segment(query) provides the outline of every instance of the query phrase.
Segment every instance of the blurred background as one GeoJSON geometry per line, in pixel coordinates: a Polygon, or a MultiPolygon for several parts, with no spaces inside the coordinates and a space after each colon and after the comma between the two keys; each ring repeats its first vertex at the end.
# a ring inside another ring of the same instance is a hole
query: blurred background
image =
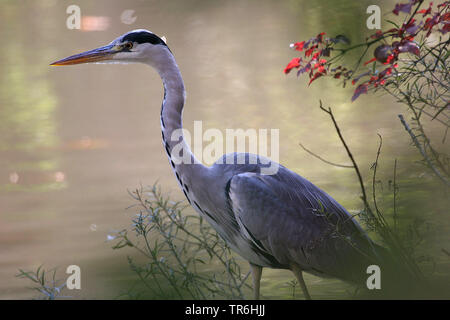
{"type": "MultiPolygon", "coordinates": [[[[195,0],[171,1],[111,1],[3,0],[0,4],[0,212],[0,299],[32,298],[25,280],[15,278],[18,268],[33,269],[42,264],[48,268],[57,266],[63,275],[67,266],[74,264],[82,268],[82,290],[72,293],[77,298],[114,298],[127,287],[132,276],[127,263],[126,250],[112,251],[107,235],[130,225],[134,210],[126,208],[133,203],[126,190],[156,182],[175,199],[183,200],[161,144],[159,113],[163,93],[162,84],[156,72],[140,65],[83,65],[75,67],[50,67],[49,63],[72,54],[100,46],[133,29],[144,28],[166,38],[183,74],[187,91],[184,126],[191,131],[195,120],[203,120],[203,129],[217,128],[224,132],[226,128],[276,128],[280,130],[280,162],[322,188],[350,210],[360,208],[359,188],[354,171],[324,164],[303,151],[298,142],[335,163],[349,163],[328,116],[318,109],[319,99],[332,108],[365,178],[371,178],[370,168],[375,158],[379,132],[384,140],[379,170],[380,182],[387,192],[393,172],[394,159],[398,159],[399,199],[401,209],[425,220],[426,240],[423,250],[435,257],[434,272],[447,273],[450,266],[440,250],[449,247],[448,199],[443,189],[418,162],[420,158],[396,116],[404,110],[390,98],[376,94],[364,95],[351,104],[352,87],[344,89],[335,81],[321,78],[308,87],[306,79],[284,74],[283,69],[296,54],[288,45],[324,32],[331,36],[345,34],[355,44],[374,32],[366,28],[366,7],[375,3],[381,7],[383,16],[389,14],[395,1],[314,0],[297,0],[276,1],[262,0],[217,1],[195,0]],[[80,31],[66,28],[67,7],[73,4],[80,6],[82,19],[80,31]]],[[[287,282],[294,278],[288,271],[264,270],[261,293],[267,298],[284,298],[290,295],[287,282]]],[[[322,279],[307,275],[311,296],[318,298],[345,298],[349,287],[336,280],[322,279]]],[[[429,127],[430,134],[439,137],[441,132],[429,127]]],[[[390,206],[391,198],[383,199],[386,203],[390,206]]]]}

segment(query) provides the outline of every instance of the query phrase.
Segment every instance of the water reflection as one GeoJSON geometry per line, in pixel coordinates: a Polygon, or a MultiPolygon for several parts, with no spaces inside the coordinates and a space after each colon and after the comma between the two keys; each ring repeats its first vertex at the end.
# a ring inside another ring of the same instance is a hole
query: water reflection
{"type": "MultiPolygon", "coordinates": [[[[303,80],[285,76],[281,71],[293,55],[288,44],[324,31],[330,34],[345,34],[355,41],[365,36],[364,14],[368,1],[258,1],[254,0],[221,2],[201,1],[85,1],[78,1],[82,14],[91,17],[110,17],[106,31],[82,32],[65,28],[66,3],[58,1],[2,2],[0,13],[0,34],[5,44],[0,54],[0,298],[30,297],[26,284],[13,278],[17,268],[31,268],[42,263],[49,267],[58,266],[63,270],[70,264],[79,264],[85,277],[80,297],[115,297],[121,285],[126,287],[129,276],[125,254],[112,251],[106,239],[111,232],[129,224],[133,210],[123,210],[132,203],[125,190],[140,185],[157,181],[177,199],[183,199],[161,146],[159,123],[159,109],[162,97],[162,88],[159,77],[148,68],[140,66],[103,66],[93,65],[57,69],[48,67],[48,63],[62,57],[107,43],[119,35],[134,28],[147,28],[161,35],[165,35],[182,71],[189,92],[183,123],[191,131],[195,120],[203,120],[204,130],[216,128],[224,132],[226,128],[280,128],[280,162],[319,185],[350,209],[357,208],[359,191],[352,171],[324,165],[301,150],[298,145],[300,141],[326,158],[341,163],[347,159],[328,119],[317,107],[319,98],[332,105],[366,177],[370,175],[370,165],[376,150],[378,131],[385,137],[384,157],[380,165],[380,179],[387,182],[392,173],[393,158],[400,159],[398,173],[407,184],[400,194],[404,196],[402,205],[424,212],[431,217],[442,216],[449,204],[442,200],[442,190],[436,191],[435,202],[429,203],[432,184],[417,187],[417,182],[431,180],[425,176],[418,180],[420,166],[414,163],[418,158],[397,120],[398,109],[390,98],[362,99],[352,105],[349,100],[351,90],[343,90],[331,81],[316,82],[308,89],[303,80]],[[124,10],[134,10],[134,15],[123,15],[124,10]],[[414,202],[405,197],[413,194],[414,202]]],[[[267,269],[262,284],[262,293],[269,298],[291,297],[288,281],[292,280],[290,273],[267,269]]],[[[338,281],[311,277],[307,278],[313,296],[323,298],[348,297],[347,287],[338,281]]],[[[431,222],[438,227],[432,251],[448,243],[448,222],[435,223],[435,218],[431,222]]],[[[392,200],[385,196],[386,207],[392,200]]]]}
{"type": "MultiPolygon", "coordinates": [[[[50,81],[46,76],[48,72],[45,56],[31,54],[39,49],[29,32],[28,28],[22,25],[10,28],[23,13],[21,7],[6,1],[3,5],[1,27],[2,38],[7,43],[0,53],[2,69],[0,76],[0,151],[2,155],[0,162],[0,174],[7,177],[9,171],[9,179],[0,179],[0,190],[20,190],[32,185],[42,190],[60,188],[64,186],[60,181],[53,179],[52,175],[59,165],[59,154],[54,152],[46,152],[50,148],[54,148],[58,143],[56,113],[56,98],[51,88],[50,81]]],[[[40,33],[49,31],[44,25],[37,25],[34,31],[40,33]]],[[[43,10],[42,4],[36,3],[30,6],[37,10],[43,10]]]]}

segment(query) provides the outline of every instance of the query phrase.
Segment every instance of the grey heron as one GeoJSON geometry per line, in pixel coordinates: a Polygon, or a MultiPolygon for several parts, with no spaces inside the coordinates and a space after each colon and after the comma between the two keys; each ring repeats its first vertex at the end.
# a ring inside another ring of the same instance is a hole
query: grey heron
{"type": "Polygon", "coordinates": [[[253,278],[254,298],[259,300],[260,282],[263,267],[289,269],[295,274],[306,299],[310,298],[303,276],[303,271],[322,277],[333,277],[356,283],[365,283],[367,266],[380,261],[379,254],[380,247],[371,240],[351,214],[328,194],[298,174],[280,165],[275,174],[263,174],[262,169],[273,164],[268,158],[246,153],[226,154],[210,167],[205,166],[196,159],[181,134],[176,134],[182,127],[182,112],[185,102],[185,89],[182,77],[172,52],[161,38],[147,30],[139,29],[127,33],[117,38],[107,45],[62,59],[51,64],[57,66],[91,63],[142,63],[155,68],[163,81],[164,93],[160,117],[163,144],[173,171],[188,201],[197,212],[208,221],[233,250],[249,262],[253,278]],[[181,145],[181,149],[175,154],[174,149],[181,145]]]}

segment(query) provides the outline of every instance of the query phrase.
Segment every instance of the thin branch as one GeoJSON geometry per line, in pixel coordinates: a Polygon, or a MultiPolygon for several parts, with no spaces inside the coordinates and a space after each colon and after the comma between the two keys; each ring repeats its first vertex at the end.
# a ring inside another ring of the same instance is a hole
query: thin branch
{"type": "Polygon", "coordinates": [[[382,213],[381,212],[378,207],[376,196],[376,175],[379,161],[379,157],[381,152],[382,144],[382,138],[380,134],[377,134],[379,138],[379,143],[376,156],[375,162],[373,165],[373,169],[374,171],[372,179],[372,194],[375,211],[377,214],[380,221],[386,225],[388,225],[387,224],[382,213]]]}
{"type": "Polygon", "coordinates": [[[441,249],[449,258],[450,256],[450,252],[443,248],[441,249]]]}
{"type": "Polygon", "coordinates": [[[345,140],[342,135],[339,127],[336,121],[332,112],[331,108],[326,109],[322,106],[322,102],[320,100],[320,108],[329,115],[335,127],[337,133],[352,163],[356,173],[357,174],[361,189],[362,193],[362,197],[364,204],[366,208],[370,208],[368,203],[367,196],[364,184],[363,179],[358,166],[345,140]]]}
{"type": "Polygon", "coordinates": [[[397,184],[396,180],[397,172],[397,159],[395,159],[394,164],[393,183],[393,211],[394,227],[394,231],[397,231],[397,221],[398,223],[397,208],[396,204],[397,200],[397,184]]]}
{"type": "Polygon", "coordinates": [[[334,163],[325,159],[318,155],[314,153],[308,149],[303,145],[299,142],[300,147],[305,151],[316,158],[330,165],[338,167],[347,168],[354,168],[354,166],[352,165],[345,165],[334,163]]]}
{"type": "Polygon", "coordinates": [[[416,147],[420,152],[428,165],[433,171],[438,178],[445,184],[450,187],[450,183],[439,171],[433,164],[429,157],[417,139],[415,135],[412,130],[406,122],[402,114],[399,114],[398,116],[403,126],[410,136],[413,142],[416,147]]]}

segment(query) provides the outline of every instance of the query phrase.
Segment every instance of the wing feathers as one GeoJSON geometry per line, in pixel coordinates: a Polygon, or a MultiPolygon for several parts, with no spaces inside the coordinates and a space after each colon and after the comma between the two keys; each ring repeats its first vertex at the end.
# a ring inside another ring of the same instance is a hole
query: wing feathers
{"type": "Polygon", "coordinates": [[[348,279],[360,277],[356,275],[367,270],[363,267],[368,263],[367,256],[371,256],[372,243],[351,215],[331,197],[305,179],[283,167],[274,175],[262,175],[257,173],[249,172],[238,174],[231,178],[227,192],[231,209],[241,229],[241,233],[262,252],[271,256],[281,265],[288,266],[291,262],[295,262],[307,271],[348,279]],[[362,252],[367,254],[366,258],[362,252]]]}

